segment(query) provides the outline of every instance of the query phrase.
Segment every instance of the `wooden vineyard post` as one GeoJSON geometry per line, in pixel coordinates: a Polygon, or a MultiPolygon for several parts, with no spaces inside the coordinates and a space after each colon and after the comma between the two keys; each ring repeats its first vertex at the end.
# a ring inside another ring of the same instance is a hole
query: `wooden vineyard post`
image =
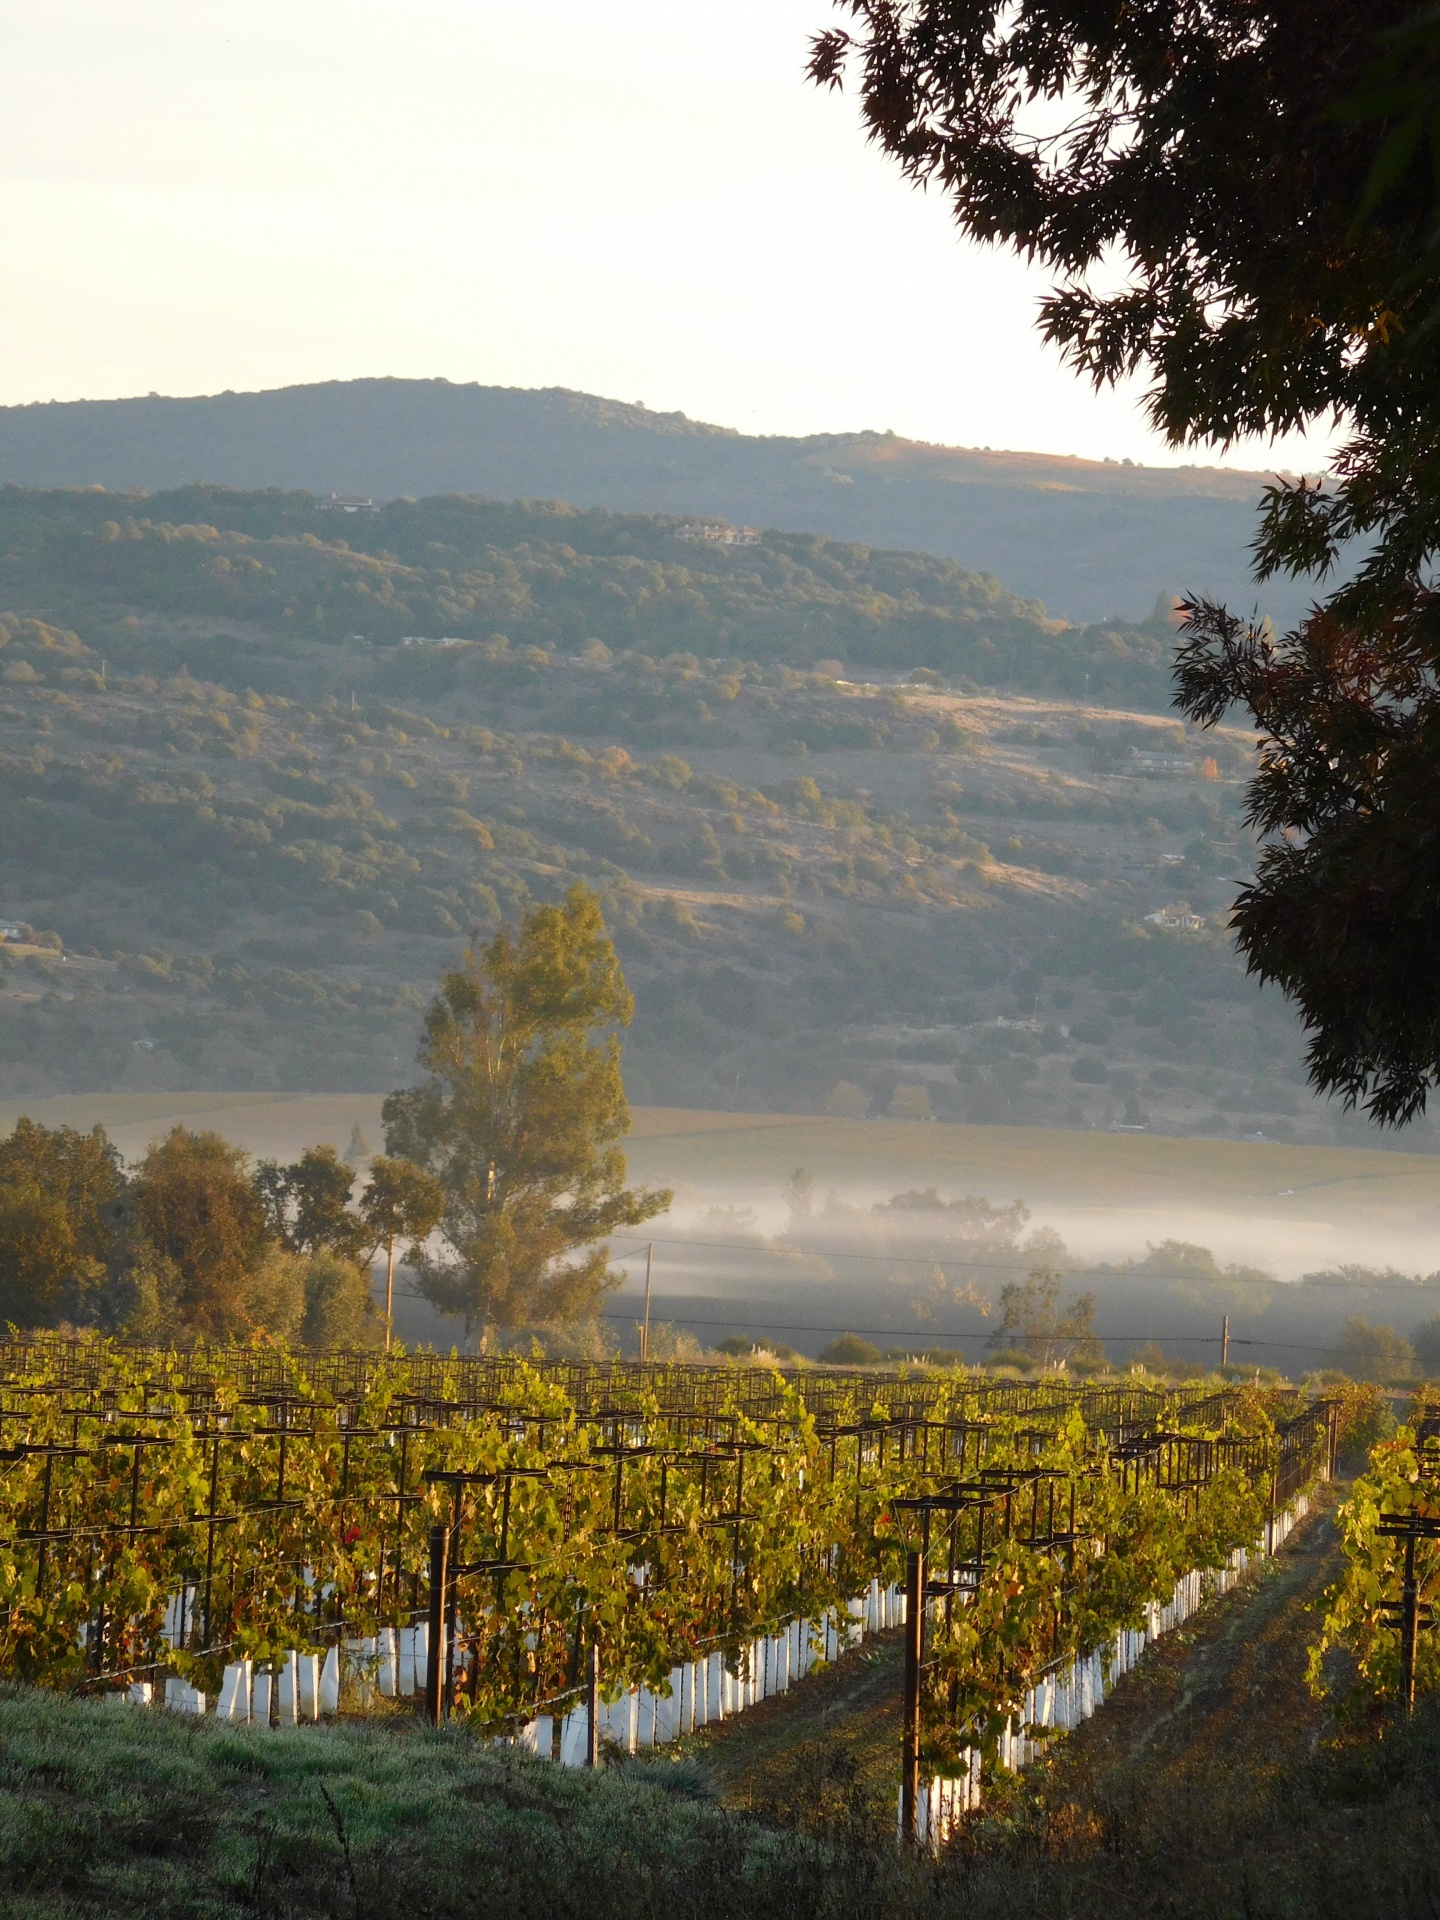
{"type": "Polygon", "coordinates": [[[447,1650],[444,1645],[446,1622],[445,1598],[448,1585],[448,1555],[449,1529],[443,1522],[430,1529],[430,1567],[428,1649],[426,1680],[426,1713],[431,1725],[439,1726],[442,1722],[445,1699],[444,1675],[448,1665],[447,1650]]]}
{"type": "Polygon", "coordinates": [[[1418,1596],[1415,1574],[1415,1555],[1416,1537],[1413,1531],[1405,1535],[1405,1551],[1400,1620],[1401,1702],[1403,1712],[1408,1718],[1414,1710],[1418,1596]]]}
{"type": "Polygon", "coordinates": [[[1265,1536],[1265,1550],[1267,1555],[1272,1555],[1276,1552],[1275,1537],[1275,1528],[1277,1513],[1279,1478],[1278,1464],[1271,1474],[1268,1513],[1265,1536]]]}
{"type": "Polygon", "coordinates": [[[600,1682],[600,1650],[598,1639],[592,1637],[589,1648],[587,1679],[587,1731],[586,1766],[592,1770],[597,1768],[599,1763],[599,1730],[598,1725],[600,1682]]]}
{"type": "Polygon", "coordinates": [[[1401,1516],[1387,1516],[1380,1521],[1377,1531],[1383,1536],[1403,1540],[1404,1550],[1401,1592],[1399,1602],[1384,1602],[1381,1609],[1389,1625],[1398,1626],[1400,1639],[1400,1703],[1402,1712],[1408,1717],[1413,1711],[1415,1693],[1417,1641],[1420,1628],[1434,1626],[1433,1609],[1420,1603],[1415,1557],[1417,1539],[1440,1539],[1440,1520],[1412,1513],[1401,1516]]]}
{"type": "Polygon", "coordinates": [[[901,1806],[901,1836],[906,1847],[917,1845],[921,1728],[920,1670],[923,1653],[923,1631],[925,1588],[925,1555],[919,1551],[908,1553],[906,1563],[906,1601],[901,1806]]]}
{"type": "Polygon", "coordinates": [[[220,1439],[218,1424],[213,1442],[207,1522],[206,1566],[204,1588],[204,1645],[208,1647],[212,1640],[212,1608],[214,1573],[215,1535],[218,1496],[220,1439]]]}
{"type": "Polygon", "coordinates": [[[449,1529],[445,1575],[444,1652],[444,1711],[448,1714],[452,1709],[456,1695],[459,1630],[459,1593],[458,1562],[461,1536],[460,1517],[460,1491],[457,1486],[454,1518],[449,1529]]]}

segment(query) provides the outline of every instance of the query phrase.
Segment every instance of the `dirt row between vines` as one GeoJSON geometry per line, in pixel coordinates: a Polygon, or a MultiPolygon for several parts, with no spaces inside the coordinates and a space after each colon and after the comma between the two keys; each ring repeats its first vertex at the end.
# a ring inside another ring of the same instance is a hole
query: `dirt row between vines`
{"type": "MultiPolygon", "coordinates": [[[[1306,1610],[1336,1575],[1339,1553],[1329,1514],[1319,1513],[1296,1531],[1280,1554],[1243,1585],[1152,1647],[1087,1725],[1059,1745],[1049,1763],[1032,1769],[1023,1783],[1029,1791],[1062,1792],[1083,1803],[1113,1789],[1119,1776],[1141,1764],[1147,1774],[1183,1774],[1190,1765],[1272,1770],[1299,1752],[1312,1751],[1326,1712],[1304,1686],[1305,1648],[1316,1624],[1306,1610]]],[[[786,1822],[832,1824],[838,1815],[856,1818],[868,1802],[875,1817],[893,1824],[900,1751],[901,1635],[895,1631],[869,1641],[834,1667],[694,1739],[690,1746],[727,1802],[786,1822]]]]}
{"type": "MultiPolygon", "coordinates": [[[[1119,1913],[1299,1920],[1314,1915],[1440,1916],[1440,1705],[1428,1702],[1407,1729],[1387,1710],[1346,1718],[1306,1685],[1307,1652],[1318,1626],[1316,1607],[1340,1566],[1332,1488],[1279,1554],[1237,1589],[1152,1647],[1087,1724],[1024,1775],[996,1781],[944,1867],[954,1911],[976,1918],[1038,1912],[1112,1919],[1119,1913]]],[[[893,1835],[899,1760],[902,1648],[893,1633],[776,1700],[692,1742],[692,1754],[726,1802],[772,1824],[814,1829],[857,1844],[893,1835]]]]}

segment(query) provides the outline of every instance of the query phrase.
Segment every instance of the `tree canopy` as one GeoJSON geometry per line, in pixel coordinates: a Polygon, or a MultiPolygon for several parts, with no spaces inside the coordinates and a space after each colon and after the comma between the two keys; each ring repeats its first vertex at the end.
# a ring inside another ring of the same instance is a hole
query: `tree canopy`
{"type": "Polygon", "coordinates": [[[272,1233],[291,1251],[306,1253],[330,1252],[354,1259],[369,1240],[365,1222],[348,1208],[356,1170],[340,1159],[337,1150],[329,1144],[307,1148],[298,1161],[286,1167],[272,1161],[262,1161],[255,1171],[254,1184],[261,1197],[272,1233]]]}
{"type": "Polygon", "coordinates": [[[123,1185],[118,1156],[100,1127],[86,1134],[64,1125],[50,1130],[22,1115],[13,1132],[0,1143],[0,1319],[24,1325],[82,1318],[106,1280],[116,1206],[123,1185]]]}
{"type": "Polygon", "coordinates": [[[175,1310],[186,1325],[204,1337],[224,1339],[249,1331],[251,1320],[245,1305],[268,1241],[265,1206],[247,1174],[244,1153],[213,1132],[193,1133],[177,1126],[162,1140],[151,1146],[138,1168],[130,1199],[136,1238],[170,1270],[175,1310]]]}
{"type": "Polygon", "coordinates": [[[833,85],[855,70],[870,133],[915,179],[942,187],[967,233],[1010,244],[1058,276],[1040,311],[1043,333],[1097,384],[1145,373],[1151,418],[1172,443],[1220,442],[1338,419],[1349,434],[1327,481],[1279,479],[1266,493],[1254,550],[1257,577],[1350,575],[1285,639],[1202,599],[1191,599],[1178,683],[1180,707],[1205,725],[1239,702],[1252,712],[1263,739],[1249,813],[1269,844],[1235,917],[1248,966],[1292,996],[1309,1033],[1311,1079],[1387,1122],[1413,1117],[1440,1076],[1440,987],[1432,962],[1440,922],[1440,624],[1429,564],[1440,538],[1440,385],[1436,379],[1436,235],[1437,30],[1400,0],[1155,0],[1098,10],[1085,0],[841,0],[856,26],[822,33],[813,46],[813,77],[833,85]]]}
{"type": "Polygon", "coordinates": [[[594,1312],[609,1282],[604,1235],[662,1212],[671,1195],[625,1188],[626,1162],[617,1142],[630,1127],[615,1029],[629,1023],[633,1004],[594,894],[576,886],[560,904],[538,906],[447,975],[426,1019],[419,1059],[429,1077],[419,1086],[390,1095],[383,1108],[387,1148],[433,1174],[443,1190],[442,1254],[417,1253],[422,1289],[437,1306],[485,1329],[583,1317],[594,1312]]]}
{"type": "Polygon", "coordinates": [[[1148,371],[1150,417],[1174,444],[1300,428],[1334,408],[1352,411],[1371,371],[1393,374],[1392,343],[1378,321],[1387,312],[1401,236],[1355,222],[1374,159],[1375,137],[1359,120],[1335,112],[1381,52],[1379,36],[1409,13],[1402,0],[1143,0],[1141,5],[1097,8],[1086,0],[839,0],[859,26],[820,34],[812,51],[813,77],[833,85],[858,68],[862,111],[872,135],[915,179],[945,190],[965,231],[1014,246],[1060,276],[1040,311],[1044,334],[1097,383],[1148,371]],[[1118,287],[1098,284],[1107,258],[1123,267],[1118,287]]]}
{"type": "Polygon", "coordinates": [[[368,1264],[382,1246],[394,1254],[396,1240],[426,1236],[440,1212],[441,1192],[432,1178],[406,1161],[377,1159],[355,1204],[350,1205],[355,1173],[329,1145],[310,1147],[290,1166],[265,1161],[252,1171],[245,1153],[213,1132],[195,1133],[178,1126],[152,1145],[134,1171],[126,1171],[103,1129],[48,1128],[24,1116],[0,1145],[0,1318],[25,1328],[71,1326],[183,1341],[275,1335],[313,1347],[373,1345],[384,1326],[370,1298],[368,1264]]]}

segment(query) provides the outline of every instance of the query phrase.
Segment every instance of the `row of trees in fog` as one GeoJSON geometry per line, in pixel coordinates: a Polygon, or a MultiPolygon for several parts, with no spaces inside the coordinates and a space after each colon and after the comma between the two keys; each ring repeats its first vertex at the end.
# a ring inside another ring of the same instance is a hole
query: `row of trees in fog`
{"type": "Polygon", "coordinates": [[[102,1129],[47,1128],[25,1118],[0,1146],[0,1318],[26,1328],[72,1325],[135,1337],[228,1340],[263,1331],[314,1346],[371,1344],[388,1337],[387,1318],[371,1303],[368,1269],[382,1251],[392,1280],[397,1249],[415,1268],[420,1292],[473,1333],[593,1316],[609,1281],[605,1235],[664,1209],[671,1196],[629,1189],[619,1140],[629,1127],[616,1030],[628,1023],[632,1003],[594,896],[577,887],[561,904],[538,906],[447,975],[424,1023],[421,1083],[390,1095],[383,1109],[388,1154],[373,1160],[357,1194],[357,1170],[328,1145],[314,1145],[288,1166],[266,1160],[257,1167],[220,1135],[175,1128],[128,1170],[102,1129]]]}
{"type": "MultiPolygon", "coordinates": [[[[128,1169],[104,1134],[22,1121],[0,1147],[0,1317],[22,1327],[83,1326],[140,1338],[233,1339],[264,1331],[312,1346],[363,1345],[388,1338],[389,1314],[371,1301],[370,1269],[378,1256],[409,1261],[416,1289],[472,1337],[595,1321],[615,1280],[607,1237],[663,1211],[671,1195],[628,1187],[620,1141],[629,1127],[618,1041],[633,1006],[595,896],[577,887],[561,904],[538,906],[447,975],[423,1022],[420,1081],[384,1101],[385,1153],[359,1172],[329,1144],[256,1166],[219,1135],[174,1129],[128,1169]]],[[[749,1265],[748,1295],[786,1298],[824,1284],[827,1312],[860,1329],[827,1351],[836,1360],[899,1352],[1091,1371],[1136,1359],[1174,1373],[1207,1366],[1223,1315],[1245,1323],[1236,1347],[1294,1350],[1294,1373],[1334,1366],[1358,1378],[1391,1379],[1440,1368],[1440,1282],[1346,1267],[1285,1286],[1258,1267],[1219,1263],[1206,1248],[1166,1240],[1133,1261],[1081,1267],[1052,1228],[1035,1226],[1025,1205],[912,1188],[870,1206],[819,1195],[804,1168],[783,1184],[785,1227],[766,1240],[743,1209],[713,1209],[692,1234],[693,1260],[709,1273],[749,1265]],[[876,1346],[864,1329],[879,1319],[905,1346],[876,1346]]]]}

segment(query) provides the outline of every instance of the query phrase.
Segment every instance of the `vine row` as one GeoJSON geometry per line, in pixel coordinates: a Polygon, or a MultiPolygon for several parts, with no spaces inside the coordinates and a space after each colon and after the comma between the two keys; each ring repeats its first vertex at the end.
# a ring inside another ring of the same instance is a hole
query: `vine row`
{"type": "Polygon", "coordinates": [[[844,1372],[533,1363],[511,1358],[290,1354],[278,1345],[183,1351],[51,1338],[0,1346],[0,1669],[41,1685],[115,1691],[162,1676],[214,1696],[227,1664],[283,1672],[296,1648],[321,1655],[439,1618],[434,1695],[440,1708],[497,1733],[574,1705],[597,1659],[606,1700],[639,1686],[665,1698],[675,1668],[718,1654],[735,1670],[756,1638],[781,1623],[843,1617],[856,1595],[904,1582],[907,1553],[921,1546],[944,1593],[935,1606],[927,1674],[927,1766],[939,1771],[998,1739],[1041,1674],[1137,1626],[1191,1568],[1223,1567],[1334,1455],[1330,1410],[1291,1393],[1240,1389],[1209,1392],[844,1372]],[[436,1534],[444,1538],[444,1592],[431,1592],[436,1534]]]}

